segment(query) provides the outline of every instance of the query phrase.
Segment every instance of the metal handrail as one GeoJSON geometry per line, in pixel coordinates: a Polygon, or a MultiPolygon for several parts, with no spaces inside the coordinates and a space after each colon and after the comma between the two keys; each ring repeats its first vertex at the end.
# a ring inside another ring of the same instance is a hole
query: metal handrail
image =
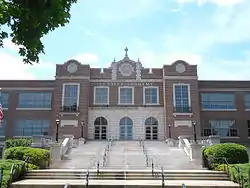
{"type": "Polygon", "coordinates": [[[161,171],[162,181],[162,188],[164,188],[165,184],[165,178],[164,173],[164,169],[165,168],[161,167],[161,171]]]}
{"type": "Polygon", "coordinates": [[[97,176],[99,174],[100,166],[99,160],[98,159],[97,166],[97,176]]]}
{"type": "Polygon", "coordinates": [[[186,188],[186,185],[184,184],[182,184],[182,188],[186,188]]]}
{"type": "Polygon", "coordinates": [[[152,176],[154,176],[154,162],[152,158],[151,166],[152,176]]]}
{"type": "Polygon", "coordinates": [[[86,176],[86,187],[88,187],[89,183],[89,169],[87,169],[86,176]]]}
{"type": "Polygon", "coordinates": [[[64,188],[68,188],[69,184],[67,182],[64,186],[64,188]]]}

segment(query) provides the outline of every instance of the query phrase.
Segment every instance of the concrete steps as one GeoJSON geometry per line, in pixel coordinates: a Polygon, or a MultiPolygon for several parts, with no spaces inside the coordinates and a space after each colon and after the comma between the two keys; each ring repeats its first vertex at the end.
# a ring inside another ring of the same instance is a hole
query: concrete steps
{"type": "MultiPolygon", "coordinates": [[[[153,174],[151,170],[126,170],[128,171],[120,170],[105,170],[101,169],[98,174],[95,170],[89,170],[89,187],[100,187],[121,186],[140,187],[139,186],[162,187],[162,176],[160,170],[155,170],[153,174]]],[[[24,180],[17,182],[13,183],[12,186],[14,188],[29,188],[34,187],[38,188],[43,186],[47,186],[53,188],[57,188],[62,187],[67,183],[71,186],[67,188],[75,187],[86,187],[86,174],[87,170],[83,170],[77,169],[73,170],[69,169],[50,169],[48,170],[35,170],[28,172],[24,180]]],[[[213,188],[219,187],[223,188],[230,187],[235,188],[240,186],[230,181],[226,173],[222,172],[215,171],[201,170],[165,170],[164,173],[164,183],[168,188],[173,187],[181,187],[182,183],[185,183],[188,188],[202,187],[213,188]]]]}

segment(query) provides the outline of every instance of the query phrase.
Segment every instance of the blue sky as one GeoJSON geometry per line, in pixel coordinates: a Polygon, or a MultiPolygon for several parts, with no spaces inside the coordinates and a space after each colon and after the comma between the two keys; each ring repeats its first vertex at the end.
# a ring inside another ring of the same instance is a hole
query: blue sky
{"type": "Polygon", "coordinates": [[[52,32],[43,39],[45,47],[45,55],[41,55],[41,64],[32,66],[28,65],[23,65],[20,58],[17,53],[18,47],[12,44],[9,39],[5,40],[5,48],[0,50],[1,65],[4,66],[6,71],[0,75],[0,79],[54,79],[55,71],[55,64],[61,64],[69,59],[74,58],[83,63],[89,64],[93,67],[106,67],[110,65],[114,57],[119,60],[124,57],[124,48],[127,46],[129,50],[128,53],[130,58],[136,60],[139,58],[145,67],[161,67],[165,64],[169,64],[178,59],[182,59],[191,64],[198,64],[198,69],[199,79],[220,80],[236,80],[250,79],[250,75],[248,69],[250,70],[250,24],[247,18],[250,18],[250,0],[125,0],[78,0],[79,2],[73,6],[71,12],[72,16],[70,22],[66,27],[60,28],[52,32]]]}

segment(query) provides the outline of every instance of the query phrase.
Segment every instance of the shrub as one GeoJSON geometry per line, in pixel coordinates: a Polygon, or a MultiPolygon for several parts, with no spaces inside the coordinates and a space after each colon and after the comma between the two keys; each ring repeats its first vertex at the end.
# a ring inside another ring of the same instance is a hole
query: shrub
{"type": "MultiPolygon", "coordinates": [[[[0,160],[0,168],[4,169],[3,170],[3,172],[2,187],[0,188],[7,188],[8,186],[8,184],[10,180],[10,171],[13,164],[20,165],[24,164],[24,161],[14,160],[0,160]]],[[[38,168],[38,167],[32,164],[29,164],[27,165],[29,170],[39,169],[38,168]]]]}
{"type": "Polygon", "coordinates": [[[5,146],[6,148],[17,147],[27,147],[31,146],[32,140],[31,138],[19,138],[21,139],[17,138],[19,139],[9,139],[5,141],[5,146]]]}
{"type": "Polygon", "coordinates": [[[223,158],[225,158],[229,164],[246,163],[250,162],[249,161],[249,158],[246,147],[243,146],[239,144],[233,143],[222,143],[224,144],[219,144],[213,145],[208,147],[203,150],[203,158],[205,163],[209,161],[212,161],[213,165],[218,164],[222,164],[224,163],[223,158]]]}
{"type": "Polygon", "coordinates": [[[4,153],[4,159],[20,160],[24,161],[27,157],[29,157],[29,161],[28,162],[37,166],[40,168],[45,168],[48,166],[50,158],[48,150],[36,148],[24,147],[15,147],[7,149],[6,149],[4,153]]]}

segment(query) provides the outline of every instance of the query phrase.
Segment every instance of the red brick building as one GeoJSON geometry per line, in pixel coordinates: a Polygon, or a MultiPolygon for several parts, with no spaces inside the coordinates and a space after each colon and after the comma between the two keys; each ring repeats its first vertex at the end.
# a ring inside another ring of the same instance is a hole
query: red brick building
{"type": "Polygon", "coordinates": [[[122,60],[112,62],[108,68],[94,68],[71,59],[63,64],[56,65],[56,75],[55,80],[40,81],[36,80],[28,81],[23,80],[9,81],[0,81],[1,93],[1,99],[4,110],[5,117],[0,130],[0,136],[4,137],[42,135],[55,135],[56,129],[56,119],[60,119],[59,134],[72,134],[76,137],[84,137],[90,139],[104,139],[111,138],[125,140],[150,139],[164,140],[170,136],[175,138],[181,135],[193,135],[193,128],[192,123],[196,123],[197,136],[220,135],[224,140],[247,142],[250,137],[250,81],[204,81],[198,80],[197,65],[191,65],[184,61],[178,60],[169,65],[165,65],[161,68],[144,68],[142,62],[129,59],[126,51],[125,56],[122,60]]]}

